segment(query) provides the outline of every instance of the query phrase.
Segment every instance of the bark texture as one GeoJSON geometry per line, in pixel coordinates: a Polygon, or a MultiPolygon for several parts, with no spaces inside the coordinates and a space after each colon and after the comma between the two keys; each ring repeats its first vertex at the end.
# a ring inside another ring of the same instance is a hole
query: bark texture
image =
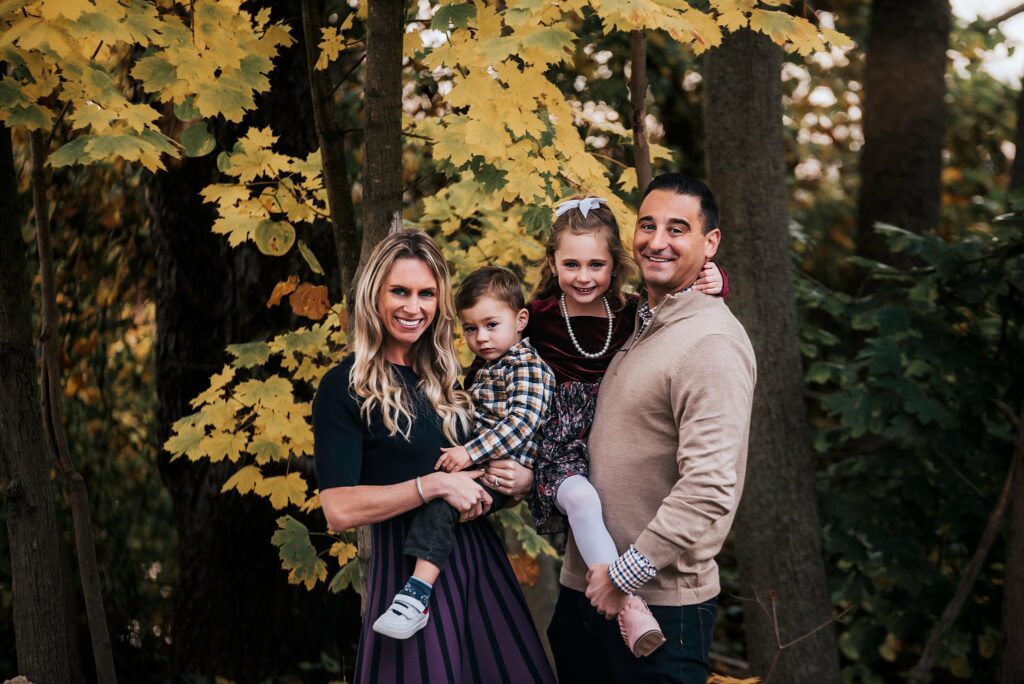
{"type": "Polygon", "coordinates": [[[1016,147],[1016,153],[1011,168],[1011,173],[1009,187],[1010,192],[1019,192],[1024,191],[1024,85],[1022,85],[1021,91],[1018,95],[1016,109],[1017,118],[1014,142],[1016,147]]]}
{"type": "Polygon", "coordinates": [[[364,104],[365,118],[363,181],[364,224],[360,263],[364,262],[378,242],[391,233],[402,228],[402,185],[401,166],[402,136],[401,132],[402,48],[404,29],[404,3],[391,0],[370,0],[368,7],[367,32],[367,49],[364,104]]]}
{"type": "Polygon", "coordinates": [[[1016,421],[1017,441],[1014,457],[1019,482],[1012,488],[1007,537],[1007,552],[1002,617],[1003,639],[1001,678],[1002,684],[1024,684],[1024,625],[1021,618],[1024,613],[1024,487],[1019,483],[1024,470],[1024,403],[1021,404],[1016,421]]]}
{"type": "MultiPolygon", "coordinates": [[[[189,462],[184,458],[171,462],[164,453],[159,468],[173,500],[178,536],[179,578],[175,600],[172,670],[177,677],[188,675],[221,676],[240,681],[261,681],[269,677],[296,672],[298,661],[319,662],[321,651],[338,658],[338,643],[346,643],[339,631],[344,600],[331,599],[322,585],[315,591],[288,584],[275,549],[270,543],[278,513],[265,500],[219,491],[237,466],[229,463],[189,462]]],[[[284,277],[286,262],[257,254],[250,248],[231,249],[222,238],[209,232],[214,217],[197,192],[215,178],[212,158],[185,161],[183,167],[155,177],[150,192],[153,215],[157,265],[157,385],[160,440],[166,439],[172,422],[192,411],[188,402],[208,386],[210,375],[220,370],[226,344],[264,339],[276,324],[263,304],[275,281],[284,277]]]]}
{"type": "Polygon", "coordinates": [[[630,97],[632,117],[632,125],[634,144],[634,165],[636,170],[638,191],[641,195],[651,181],[652,175],[651,162],[647,138],[645,117],[646,113],[645,103],[647,87],[646,39],[644,30],[633,30],[631,34],[631,54],[630,97]]]}
{"type": "Polygon", "coordinates": [[[867,48],[863,126],[865,142],[860,163],[861,186],[858,210],[858,251],[863,257],[880,258],[887,254],[886,241],[872,229],[876,222],[890,223],[918,233],[938,227],[940,214],[942,151],[945,125],[945,72],[951,22],[950,0],[873,0],[867,48]]]}
{"type": "MultiPolygon", "coordinates": [[[[728,301],[750,336],[758,362],[758,379],[755,395],[745,491],[736,522],[736,548],[744,596],[758,595],[768,606],[770,590],[777,595],[779,637],[784,644],[812,630],[832,617],[824,567],[813,463],[804,400],[788,230],[780,72],[782,51],[762,35],[743,30],[731,33],[719,47],[709,53],[707,63],[705,127],[708,177],[721,209],[722,251],[738,278],[730,279],[731,294],[728,301]]],[[[829,627],[784,650],[770,681],[834,683],[841,681],[834,630],[829,627]]],[[[771,618],[756,604],[747,604],[744,615],[752,674],[766,676],[779,649],[771,618]]]]}
{"type": "MultiPolygon", "coordinates": [[[[359,258],[358,239],[352,197],[351,183],[346,163],[346,144],[342,122],[336,119],[332,88],[328,80],[329,70],[318,70],[308,69],[310,96],[317,137],[323,165],[323,179],[327,194],[338,276],[342,292],[347,294],[352,286],[359,258]]],[[[301,0],[306,65],[314,65],[317,60],[316,48],[323,23],[324,3],[320,0],[301,0]]]]}
{"type": "Polygon", "coordinates": [[[70,507],[74,532],[75,548],[98,684],[115,684],[116,678],[110,637],[105,612],[87,488],[85,481],[72,462],[70,449],[67,443],[62,414],[61,357],[58,347],[58,318],[49,209],[47,197],[46,148],[41,130],[30,133],[32,186],[40,276],[41,328],[40,409],[45,440],[70,507]]]}
{"type": "Polygon", "coordinates": [[[59,535],[39,404],[39,390],[31,327],[32,301],[25,246],[20,232],[16,176],[13,163],[10,131],[0,123],[0,203],[5,209],[0,217],[0,244],[4,245],[0,259],[0,472],[4,488],[4,505],[11,566],[12,616],[19,673],[40,684],[62,684],[72,679],[65,627],[66,603],[63,588],[59,535]]]}

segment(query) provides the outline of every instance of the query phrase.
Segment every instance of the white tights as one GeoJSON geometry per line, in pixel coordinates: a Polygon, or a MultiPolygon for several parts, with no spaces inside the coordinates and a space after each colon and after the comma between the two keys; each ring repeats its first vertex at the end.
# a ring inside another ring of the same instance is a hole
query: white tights
{"type": "Polygon", "coordinates": [[[598,494],[587,478],[581,475],[572,475],[563,481],[557,490],[555,504],[560,511],[567,515],[575,542],[587,567],[602,563],[612,563],[618,556],[615,545],[603,521],[602,508],[598,494]]]}

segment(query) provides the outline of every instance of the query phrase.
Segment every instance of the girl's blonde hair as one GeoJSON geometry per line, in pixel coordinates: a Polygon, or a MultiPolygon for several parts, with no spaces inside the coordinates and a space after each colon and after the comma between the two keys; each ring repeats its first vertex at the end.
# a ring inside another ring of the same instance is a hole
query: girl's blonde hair
{"type": "Polygon", "coordinates": [[[417,408],[415,400],[404,389],[396,370],[385,358],[385,327],[378,310],[382,286],[394,263],[400,259],[418,259],[429,268],[437,283],[437,311],[433,321],[411,348],[411,367],[419,378],[418,386],[442,421],[443,434],[455,445],[470,428],[473,413],[472,402],[467,392],[456,389],[460,369],[453,343],[454,324],[451,281],[446,262],[433,240],[425,233],[418,231],[402,231],[389,235],[376,246],[365,265],[356,286],[353,333],[354,364],[349,379],[349,387],[360,399],[360,413],[365,423],[370,424],[374,410],[379,409],[385,427],[391,436],[400,433],[408,440],[417,408]]]}
{"type": "MultiPolygon", "coordinates": [[[[611,209],[604,203],[588,210],[586,217],[578,208],[570,209],[555,219],[550,237],[547,243],[544,262],[540,266],[540,273],[537,284],[529,299],[536,300],[555,296],[561,293],[557,277],[553,271],[554,258],[561,236],[567,232],[577,235],[599,233],[603,235],[612,258],[612,277],[610,287],[605,294],[613,311],[619,311],[625,306],[626,298],[622,288],[636,277],[638,270],[635,263],[622,244],[617,222],[611,209]]],[[[581,200],[592,197],[594,195],[580,195],[570,199],[581,200]]]]}

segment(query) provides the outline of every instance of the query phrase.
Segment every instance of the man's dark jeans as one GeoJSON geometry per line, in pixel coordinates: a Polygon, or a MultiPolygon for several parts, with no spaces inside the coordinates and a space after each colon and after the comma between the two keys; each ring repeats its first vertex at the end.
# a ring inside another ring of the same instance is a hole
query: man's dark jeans
{"type": "MultiPolygon", "coordinates": [[[[445,565],[454,547],[456,526],[459,522],[459,513],[443,499],[434,499],[420,508],[416,513],[408,532],[404,549],[404,555],[425,559],[442,569],[445,565]]],[[[512,499],[481,484],[483,488],[493,499],[488,514],[500,510],[512,499]]]]}
{"type": "Polygon", "coordinates": [[[547,632],[556,665],[559,682],[563,684],[583,683],[650,682],[688,684],[705,684],[709,674],[708,656],[716,610],[717,599],[696,605],[682,606],[649,606],[666,637],[666,643],[648,657],[638,658],[632,655],[621,637],[617,620],[609,620],[598,614],[584,594],[562,586],[551,623],[547,632]]]}

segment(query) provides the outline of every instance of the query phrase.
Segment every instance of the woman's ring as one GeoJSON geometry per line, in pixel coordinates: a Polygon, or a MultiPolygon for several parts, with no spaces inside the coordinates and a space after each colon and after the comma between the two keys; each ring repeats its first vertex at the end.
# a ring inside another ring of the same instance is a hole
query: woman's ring
{"type": "Polygon", "coordinates": [[[501,486],[500,482],[500,477],[494,476],[493,481],[495,487],[499,487],[501,486]]]}

